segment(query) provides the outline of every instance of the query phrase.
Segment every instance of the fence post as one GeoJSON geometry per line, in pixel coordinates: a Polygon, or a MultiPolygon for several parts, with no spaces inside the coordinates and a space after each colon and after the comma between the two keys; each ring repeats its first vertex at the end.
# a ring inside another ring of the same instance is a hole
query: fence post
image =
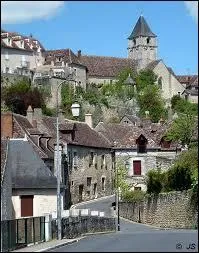
{"type": "Polygon", "coordinates": [[[44,214],[45,216],[45,241],[49,241],[52,240],[52,223],[51,225],[52,219],[52,214],[44,214]]]}
{"type": "Polygon", "coordinates": [[[25,243],[27,246],[27,218],[25,218],[25,243]]]}

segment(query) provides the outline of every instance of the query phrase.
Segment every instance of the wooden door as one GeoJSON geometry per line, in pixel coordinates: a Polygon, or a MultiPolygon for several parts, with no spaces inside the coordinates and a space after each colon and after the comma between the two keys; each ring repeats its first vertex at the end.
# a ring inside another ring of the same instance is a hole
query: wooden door
{"type": "Polygon", "coordinates": [[[21,217],[33,216],[33,195],[24,195],[26,196],[21,196],[21,217]]]}
{"type": "Polygon", "coordinates": [[[141,161],[137,160],[139,161],[133,161],[133,167],[134,175],[141,175],[141,161]]]}

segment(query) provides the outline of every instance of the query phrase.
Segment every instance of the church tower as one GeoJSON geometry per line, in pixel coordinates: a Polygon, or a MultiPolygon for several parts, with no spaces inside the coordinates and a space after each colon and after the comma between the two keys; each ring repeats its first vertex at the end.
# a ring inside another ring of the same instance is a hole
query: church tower
{"type": "Polygon", "coordinates": [[[156,37],[157,37],[151,30],[145,20],[143,16],[141,15],[138,20],[131,34],[128,38],[128,58],[139,61],[138,62],[138,70],[139,70],[146,67],[149,63],[155,60],[157,60],[157,42],[156,37]]]}

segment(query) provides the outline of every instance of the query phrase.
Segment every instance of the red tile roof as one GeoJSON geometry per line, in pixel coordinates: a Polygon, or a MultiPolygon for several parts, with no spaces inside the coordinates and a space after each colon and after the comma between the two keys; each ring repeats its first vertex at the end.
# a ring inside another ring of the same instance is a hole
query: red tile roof
{"type": "Polygon", "coordinates": [[[198,75],[178,75],[176,76],[180,83],[190,85],[198,85],[198,75]]]}

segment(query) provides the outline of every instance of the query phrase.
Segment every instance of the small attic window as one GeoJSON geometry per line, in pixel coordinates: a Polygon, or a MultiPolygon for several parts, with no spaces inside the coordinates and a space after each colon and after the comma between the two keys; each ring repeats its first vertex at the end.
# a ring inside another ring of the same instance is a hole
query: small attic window
{"type": "Polygon", "coordinates": [[[151,43],[150,42],[150,38],[148,36],[147,40],[147,44],[151,43]]]}
{"type": "Polygon", "coordinates": [[[137,152],[140,153],[145,153],[148,151],[146,150],[147,144],[148,142],[146,138],[141,134],[137,140],[136,139],[137,148],[137,152]]]}

